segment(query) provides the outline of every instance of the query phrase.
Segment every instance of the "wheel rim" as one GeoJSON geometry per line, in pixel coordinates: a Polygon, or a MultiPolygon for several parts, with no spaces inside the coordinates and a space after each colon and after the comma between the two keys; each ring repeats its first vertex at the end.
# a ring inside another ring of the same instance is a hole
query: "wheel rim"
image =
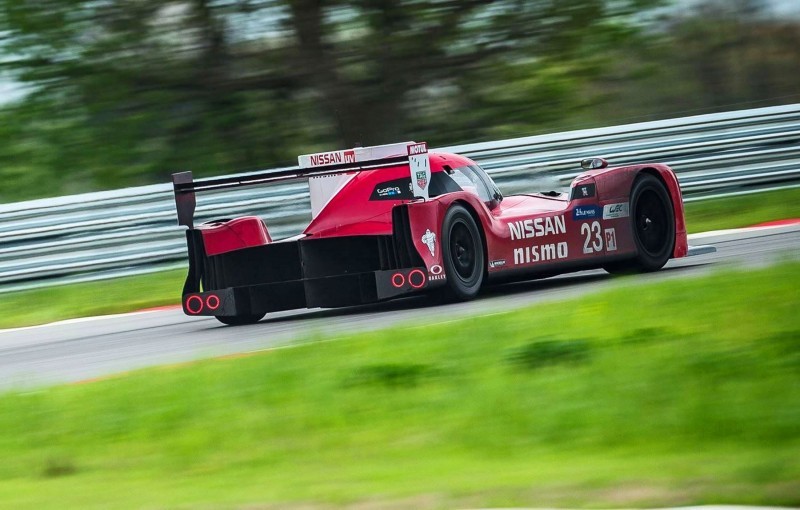
{"type": "Polygon", "coordinates": [[[660,196],[654,190],[648,189],[642,192],[637,201],[635,211],[636,232],[643,248],[651,255],[657,255],[664,249],[667,243],[668,217],[668,213],[666,205],[660,196]]]}
{"type": "Polygon", "coordinates": [[[450,233],[450,257],[454,268],[457,274],[462,280],[467,281],[473,276],[475,267],[475,244],[474,239],[466,224],[460,221],[452,226],[450,233]]]}

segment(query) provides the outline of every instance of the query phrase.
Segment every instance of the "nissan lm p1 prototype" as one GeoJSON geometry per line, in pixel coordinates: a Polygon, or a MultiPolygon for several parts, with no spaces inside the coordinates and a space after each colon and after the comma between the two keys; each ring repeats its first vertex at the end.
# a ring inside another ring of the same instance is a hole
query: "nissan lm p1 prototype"
{"type": "Polygon", "coordinates": [[[670,258],[686,257],[688,249],[681,192],[675,174],[667,165],[647,163],[608,169],[606,161],[595,157],[581,162],[585,171],[573,180],[568,193],[548,192],[503,196],[490,177],[472,160],[454,153],[428,152],[426,143],[409,142],[300,156],[298,169],[193,181],[191,171],[172,175],[179,224],[187,226],[189,269],[183,290],[182,309],[190,316],[214,316],[223,323],[231,325],[255,323],[269,312],[308,307],[338,307],[365,304],[423,293],[438,293],[457,301],[475,297],[483,285],[493,282],[528,279],[600,267],[612,272],[658,271],[670,258]],[[262,219],[252,216],[193,225],[196,192],[282,181],[289,179],[309,179],[312,219],[300,236],[274,241],[262,219]]]}

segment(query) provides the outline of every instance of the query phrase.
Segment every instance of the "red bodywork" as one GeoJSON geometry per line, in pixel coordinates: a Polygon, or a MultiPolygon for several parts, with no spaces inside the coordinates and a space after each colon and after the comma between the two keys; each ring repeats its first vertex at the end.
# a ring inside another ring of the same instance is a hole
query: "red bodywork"
{"type": "Polygon", "coordinates": [[[239,249],[268,244],[272,242],[266,226],[260,218],[253,216],[246,216],[226,221],[215,221],[196,227],[203,233],[206,254],[210,256],[217,255],[239,249]]]}
{"type": "MultiPolygon", "coordinates": [[[[600,267],[602,261],[636,254],[630,218],[604,214],[604,208],[626,207],[634,180],[641,171],[653,174],[664,183],[672,199],[676,233],[673,258],[686,256],[688,248],[683,206],[677,178],[668,166],[661,164],[643,164],[586,171],[573,180],[570,190],[587,185],[595,191],[589,196],[569,199],[572,193],[553,196],[537,194],[507,196],[497,204],[487,203],[470,191],[451,192],[426,200],[370,200],[370,196],[380,183],[409,177],[408,165],[358,172],[324,207],[303,232],[304,239],[373,235],[392,235],[392,208],[402,204],[407,204],[412,239],[427,268],[431,286],[440,285],[447,276],[443,271],[442,249],[431,250],[423,239],[429,229],[440,241],[442,220],[448,208],[457,202],[468,207],[483,228],[488,274],[490,278],[525,273],[556,273],[592,266],[595,260],[600,267]]],[[[258,217],[243,217],[232,221],[200,227],[208,254],[213,255],[272,242],[266,227],[258,217]]],[[[431,172],[435,174],[449,168],[478,165],[466,157],[447,153],[430,153],[431,172]]]]}

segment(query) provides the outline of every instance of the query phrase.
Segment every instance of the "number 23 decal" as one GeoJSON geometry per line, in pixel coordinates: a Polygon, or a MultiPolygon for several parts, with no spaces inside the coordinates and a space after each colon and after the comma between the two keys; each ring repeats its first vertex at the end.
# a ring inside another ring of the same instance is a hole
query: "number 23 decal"
{"type": "MultiPolygon", "coordinates": [[[[601,227],[599,222],[595,221],[590,224],[586,223],[581,224],[581,233],[585,238],[583,249],[583,254],[590,254],[603,251],[604,238],[601,232],[601,227]]],[[[614,228],[605,229],[605,242],[607,251],[617,251],[616,237],[614,228]]]]}
{"type": "Polygon", "coordinates": [[[603,250],[603,240],[601,226],[599,222],[595,221],[590,224],[586,223],[581,224],[581,233],[585,238],[583,249],[583,254],[590,254],[595,252],[599,252],[603,250]]]}

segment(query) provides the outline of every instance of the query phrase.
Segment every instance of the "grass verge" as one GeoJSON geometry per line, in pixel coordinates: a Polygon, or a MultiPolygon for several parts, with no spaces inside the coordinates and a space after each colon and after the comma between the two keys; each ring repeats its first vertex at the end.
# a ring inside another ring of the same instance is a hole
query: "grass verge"
{"type": "MultiPolygon", "coordinates": [[[[95,282],[68,285],[0,295],[0,328],[5,328],[39,324],[65,319],[116,313],[122,313],[150,307],[179,304],[185,271],[168,271],[160,273],[95,282]]],[[[800,188],[686,204],[687,223],[690,233],[746,226],[773,220],[800,217],[800,188]]]]}
{"type": "Polygon", "coordinates": [[[790,189],[745,195],[741,196],[687,203],[685,209],[689,233],[693,233],[750,226],[765,222],[784,219],[800,218],[800,187],[790,189]]]}
{"type": "Polygon", "coordinates": [[[788,263],[772,268],[642,285],[633,280],[617,289],[570,301],[441,324],[403,327],[233,359],[216,359],[184,366],[146,370],[103,381],[0,396],[0,499],[8,508],[327,508],[358,503],[359,508],[422,508],[512,506],[605,507],[728,503],[800,505],[800,317],[797,313],[800,263],[788,263]]]}
{"type": "Polygon", "coordinates": [[[181,291],[186,275],[186,270],[172,270],[157,273],[106,280],[70,284],[5,294],[0,294],[0,328],[7,328],[47,323],[66,319],[128,312],[153,307],[180,304],[181,291]]]}

